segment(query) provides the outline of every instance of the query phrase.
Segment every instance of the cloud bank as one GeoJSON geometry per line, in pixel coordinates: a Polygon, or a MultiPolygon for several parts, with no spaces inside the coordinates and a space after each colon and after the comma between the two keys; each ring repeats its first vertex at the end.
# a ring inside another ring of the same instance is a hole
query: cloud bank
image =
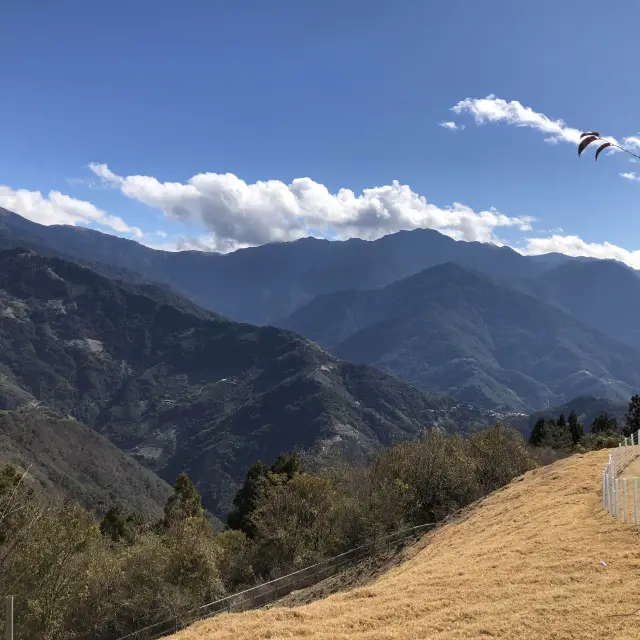
{"type": "Polygon", "coordinates": [[[56,191],[50,191],[48,196],[43,196],[41,192],[21,189],[15,190],[7,186],[0,185],[0,206],[21,215],[29,220],[45,225],[61,225],[96,224],[118,232],[130,234],[136,237],[141,237],[142,233],[139,228],[130,226],[119,217],[111,215],[86,201],[76,199],[56,191]]]}
{"type": "MultiPolygon", "coordinates": [[[[275,180],[249,184],[233,174],[198,173],[186,182],[162,182],[151,176],[119,176],[106,165],[95,163],[90,167],[102,186],[120,190],[125,196],[163,212],[167,218],[183,222],[194,229],[193,235],[170,235],[164,230],[151,230],[145,234],[139,229],[85,201],[54,191],[45,196],[40,193],[0,186],[0,205],[40,224],[98,225],[117,232],[133,235],[149,247],[171,251],[184,250],[225,251],[277,241],[289,241],[311,235],[339,239],[357,237],[371,240],[403,229],[432,228],[458,240],[487,242],[504,245],[497,235],[498,229],[511,228],[530,233],[532,219],[528,217],[510,217],[495,210],[476,211],[458,202],[443,208],[430,203],[422,196],[396,181],[389,185],[369,188],[357,194],[346,188],[332,194],[327,187],[308,178],[299,178],[288,184],[275,180]]],[[[536,232],[538,237],[524,237],[514,249],[525,255],[559,252],[568,255],[618,260],[640,270],[640,251],[631,251],[607,242],[592,244],[574,235],[564,235],[562,228],[536,232]]],[[[633,173],[624,175],[629,180],[640,181],[640,175],[633,173]]],[[[545,133],[558,124],[550,125],[544,122],[545,133]]],[[[555,129],[557,138],[561,129],[555,129]]]]}
{"type": "MultiPolygon", "coordinates": [[[[477,212],[459,202],[443,209],[430,203],[422,196],[396,181],[389,185],[367,188],[357,195],[351,189],[342,189],[332,194],[327,187],[306,177],[294,179],[290,184],[277,180],[260,181],[250,184],[233,174],[204,173],[195,175],[186,182],[161,182],[154,177],[141,175],[119,176],[105,164],[92,163],[89,168],[103,181],[118,189],[127,197],[162,211],[168,218],[206,229],[209,234],[203,248],[224,252],[242,247],[260,245],[269,242],[294,240],[307,236],[329,236],[339,239],[354,237],[372,240],[396,231],[423,228],[436,229],[456,239],[496,243],[495,229],[503,227],[515,227],[523,231],[531,230],[529,217],[509,217],[493,209],[477,212]]],[[[202,245],[203,239],[189,239],[195,247],[202,245]]]]}
{"type": "Polygon", "coordinates": [[[550,237],[544,238],[531,238],[527,239],[525,248],[515,248],[524,255],[539,255],[552,252],[556,252],[575,257],[582,256],[603,259],[612,259],[617,260],[635,269],[640,269],[640,251],[630,251],[607,242],[599,243],[589,243],[574,235],[561,236],[555,234],[550,237]]]}

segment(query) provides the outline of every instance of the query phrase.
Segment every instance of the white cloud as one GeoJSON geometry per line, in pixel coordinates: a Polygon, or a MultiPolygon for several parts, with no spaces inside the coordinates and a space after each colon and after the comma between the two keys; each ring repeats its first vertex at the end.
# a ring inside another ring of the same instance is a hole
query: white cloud
{"type": "Polygon", "coordinates": [[[635,149],[640,149],[640,137],[633,136],[623,138],[623,145],[627,148],[632,150],[635,149]]]}
{"type": "Polygon", "coordinates": [[[91,171],[101,179],[101,181],[107,185],[116,184],[120,184],[122,181],[122,179],[111,171],[106,164],[96,163],[90,163],[88,166],[91,171]]]}
{"type": "Polygon", "coordinates": [[[270,242],[295,240],[310,235],[330,235],[339,239],[354,237],[373,239],[404,229],[427,228],[436,229],[458,239],[490,242],[495,240],[494,229],[501,227],[514,227],[529,231],[531,218],[511,218],[492,209],[477,212],[457,202],[446,208],[439,208],[397,181],[389,185],[370,188],[357,195],[348,188],[332,194],[325,186],[307,178],[296,178],[289,184],[276,180],[261,181],[249,184],[233,174],[204,173],[195,175],[185,183],[158,181],[155,177],[137,175],[124,177],[114,174],[106,165],[93,163],[90,167],[92,171],[118,188],[128,197],[164,212],[167,217],[204,228],[210,233],[206,242],[207,248],[223,251],[270,242]]]}
{"type": "Polygon", "coordinates": [[[440,122],[438,126],[451,130],[463,130],[465,127],[465,125],[459,125],[456,123],[452,121],[442,121],[444,122],[440,122]]]}
{"type": "Polygon", "coordinates": [[[634,172],[630,172],[626,173],[620,173],[619,176],[626,179],[633,181],[640,181],[640,175],[634,172]]]}
{"type": "Polygon", "coordinates": [[[15,190],[7,186],[0,185],[0,206],[17,213],[30,220],[45,225],[61,224],[66,225],[87,224],[94,223],[118,232],[132,234],[137,237],[142,237],[140,228],[128,226],[120,217],[111,215],[89,202],[73,198],[56,191],[50,191],[46,198],[40,191],[15,190]]]}
{"type": "Polygon", "coordinates": [[[167,232],[160,230],[158,230],[154,233],[164,239],[166,239],[168,235],[167,232]]]}
{"type": "MultiPolygon", "coordinates": [[[[492,94],[483,99],[469,98],[459,101],[451,110],[457,114],[467,113],[473,117],[476,124],[494,123],[503,122],[510,125],[535,129],[546,135],[545,142],[552,144],[556,144],[561,141],[573,144],[579,144],[581,131],[568,126],[562,119],[554,120],[541,113],[533,111],[530,107],[526,107],[517,101],[507,101],[492,94]]],[[[629,146],[640,145],[640,138],[628,137],[623,140],[623,144],[629,146]]],[[[615,138],[602,136],[604,139],[615,144],[619,144],[615,138]]]]}
{"type": "Polygon", "coordinates": [[[617,260],[635,269],[640,269],[640,250],[631,251],[607,242],[599,243],[589,243],[574,235],[563,236],[555,234],[545,238],[527,238],[526,243],[526,248],[514,248],[524,255],[540,255],[552,252],[556,252],[575,257],[582,256],[603,259],[612,259],[617,260]]]}

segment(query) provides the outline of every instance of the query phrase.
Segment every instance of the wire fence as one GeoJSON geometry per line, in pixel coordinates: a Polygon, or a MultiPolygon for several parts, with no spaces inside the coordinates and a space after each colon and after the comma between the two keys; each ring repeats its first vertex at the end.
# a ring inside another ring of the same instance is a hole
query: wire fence
{"type": "Polygon", "coordinates": [[[634,477],[619,477],[628,465],[640,455],[640,430],[625,438],[618,448],[611,453],[603,471],[602,488],[602,505],[615,519],[630,522],[633,517],[634,524],[640,524],[639,517],[640,478],[634,477]]]}
{"type": "Polygon", "coordinates": [[[155,640],[174,633],[198,621],[226,612],[238,612],[263,607],[297,590],[312,586],[325,579],[338,573],[350,565],[355,564],[363,559],[396,547],[410,539],[416,538],[436,526],[434,522],[399,531],[326,560],[303,569],[237,593],[207,604],[181,615],[165,619],[120,637],[116,640],[155,640]]]}

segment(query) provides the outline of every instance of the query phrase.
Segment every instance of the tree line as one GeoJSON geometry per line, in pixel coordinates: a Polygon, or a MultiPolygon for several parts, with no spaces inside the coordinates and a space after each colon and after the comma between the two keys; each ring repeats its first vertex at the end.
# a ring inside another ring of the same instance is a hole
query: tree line
{"type": "Polygon", "coordinates": [[[419,441],[397,444],[383,451],[368,463],[351,464],[337,454],[318,467],[310,458],[293,453],[283,454],[270,465],[258,462],[250,468],[236,496],[224,531],[215,531],[202,506],[196,487],[185,473],[177,479],[161,520],[151,521],[114,505],[100,519],[70,500],[53,501],[32,485],[26,472],[10,465],[0,471],[0,595],[15,594],[16,640],[111,640],[161,619],[183,616],[188,611],[224,596],[322,560],[405,527],[440,520],[537,465],[520,433],[500,425],[468,435],[449,435],[436,428],[425,431],[419,441]]]}
{"type": "Polygon", "coordinates": [[[595,449],[616,446],[622,437],[627,437],[640,431],[640,395],[635,394],[631,399],[622,425],[618,425],[616,418],[609,416],[607,412],[600,413],[592,422],[589,433],[585,432],[584,426],[580,423],[576,412],[572,410],[567,419],[561,413],[557,419],[541,417],[536,421],[528,442],[535,447],[544,447],[562,450],[576,450],[595,449]]]}

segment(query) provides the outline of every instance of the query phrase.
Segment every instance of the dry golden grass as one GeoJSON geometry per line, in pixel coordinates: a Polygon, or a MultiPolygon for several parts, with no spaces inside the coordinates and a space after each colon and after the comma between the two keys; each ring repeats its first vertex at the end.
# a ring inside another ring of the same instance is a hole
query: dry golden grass
{"type": "Polygon", "coordinates": [[[304,606],[224,615],[196,624],[174,636],[172,640],[241,640],[305,638],[311,640],[371,640],[489,638],[516,640],[565,639],[640,639],[640,597],[640,538],[635,528],[616,522],[600,507],[601,472],[609,451],[600,451],[567,459],[526,474],[473,507],[462,520],[448,524],[424,538],[414,556],[370,585],[328,597],[304,606]]]}

